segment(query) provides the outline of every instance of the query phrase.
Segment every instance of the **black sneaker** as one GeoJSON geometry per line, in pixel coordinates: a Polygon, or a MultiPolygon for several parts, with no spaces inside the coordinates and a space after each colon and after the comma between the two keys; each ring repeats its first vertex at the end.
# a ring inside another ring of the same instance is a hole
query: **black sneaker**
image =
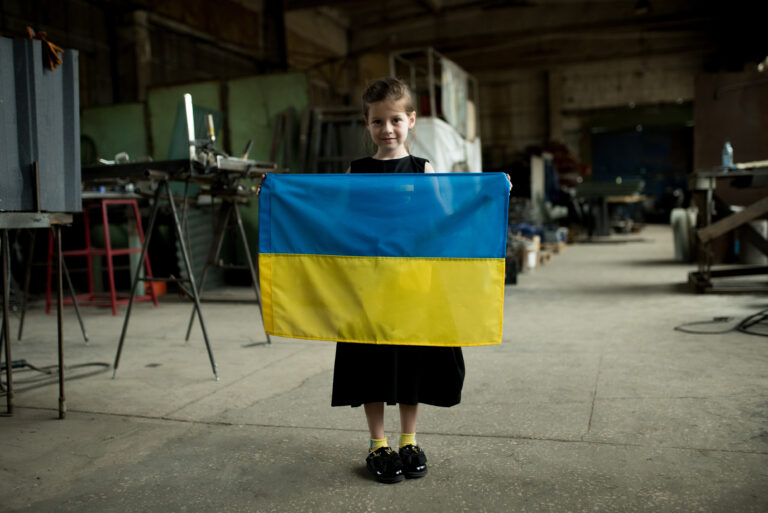
{"type": "Polygon", "coordinates": [[[400,456],[389,447],[383,447],[369,453],[366,459],[367,469],[379,482],[390,484],[399,482],[404,480],[405,476],[403,470],[403,465],[401,461],[400,456]]]}
{"type": "Polygon", "coordinates": [[[427,473],[427,459],[425,453],[419,446],[409,444],[399,449],[399,455],[404,468],[404,473],[406,478],[417,478],[424,477],[427,473]]]}

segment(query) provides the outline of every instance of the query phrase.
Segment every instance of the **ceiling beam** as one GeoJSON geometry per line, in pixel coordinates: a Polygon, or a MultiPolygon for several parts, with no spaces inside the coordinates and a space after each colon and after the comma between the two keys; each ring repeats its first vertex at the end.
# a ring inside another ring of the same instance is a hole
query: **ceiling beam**
{"type": "Polygon", "coordinates": [[[306,9],[324,7],[328,7],[341,8],[346,7],[353,8],[355,3],[359,3],[354,0],[284,0],[284,10],[288,11],[291,10],[306,9]]]}
{"type": "Polygon", "coordinates": [[[443,0],[419,0],[419,3],[426,7],[429,11],[433,13],[437,13],[441,11],[443,7],[443,0]]]}
{"type": "Polygon", "coordinates": [[[369,31],[353,32],[350,37],[350,53],[364,53],[370,51],[393,50],[431,46],[444,53],[491,49],[497,47],[536,44],[553,40],[568,40],[572,41],[582,39],[623,41],[631,38],[660,39],[673,39],[681,35],[692,36],[710,33],[714,20],[708,17],[679,16],[658,18],[648,21],[640,22],[620,18],[586,23],[566,23],[557,26],[501,30],[465,30],[458,34],[449,23],[432,26],[432,30],[394,30],[387,34],[381,34],[379,40],[373,40],[369,31]]]}
{"type": "Polygon", "coordinates": [[[532,50],[525,52],[479,52],[475,54],[460,56],[446,55],[469,72],[479,77],[484,73],[489,73],[493,76],[505,71],[547,69],[577,64],[604,62],[634,58],[660,57],[678,55],[703,54],[716,48],[715,43],[703,44],[691,42],[656,47],[651,49],[637,45],[607,45],[576,48],[566,45],[558,49],[552,48],[538,51],[532,50]]]}
{"type": "Polygon", "coordinates": [[[396,22],[391,21],[384,25],[365,25],[351,13],[350,52],[400,49],[409,47],[432,46],[438,48],[462,46],[478,46],[488,39],[545,36],[555,33],[567,33],[575,31],[602,32],[672,30],[687,29],[712,30],[716,22],[716,14],[708,9],[673,0],[665,10],[657,9],[649,16],[633,16],[629,5],[625,2],[601,3],[598,9],[593,3],[586,6],[581,2],[551,4],[545,7],[490,9],[477,8],[457,10],[446,8],[438,14],[409,17],[396,22]]]}
{"type": "MultiPolygon", "coordinates": [[[[418,4],[429,8],[435,16],[439,15],[443,19],[450,16],[456,17],[479,12],[492,16],[499,12],[512,10],[516,10],[521,7],[526,8],[534,7],[537,5],[528,0],[468,0],[445,5],[443,0],[418,0],[418,4]],[[440,8],[436,10],[431,7],[436,4],[440,4],[440,8]]],[[[425,21],[424,13],[411,10],[404,13],[398,12],[386,12],[387,23],[421,22],[425,21]]],[[[366,29],[380,25],[380,19],[357,19],[359,29],[366,29]]]]}

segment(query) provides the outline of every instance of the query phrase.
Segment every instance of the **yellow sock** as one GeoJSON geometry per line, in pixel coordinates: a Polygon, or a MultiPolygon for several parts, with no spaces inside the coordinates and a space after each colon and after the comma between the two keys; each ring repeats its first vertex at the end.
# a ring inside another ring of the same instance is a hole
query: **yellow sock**
{"type": "Polygon", "coordinates": [[[399,446],[401,448],[407,445],[417,445],[415,437],[415,433],[400,433],[399,446]]]}
{"type": "Polygon", "coordinates": [[[380,448],[384,447],[388,447],[388,442],[386,437],[381,439],[377,439],[371,438],[370,440],[369,451],[372,452],[380,448]]]}

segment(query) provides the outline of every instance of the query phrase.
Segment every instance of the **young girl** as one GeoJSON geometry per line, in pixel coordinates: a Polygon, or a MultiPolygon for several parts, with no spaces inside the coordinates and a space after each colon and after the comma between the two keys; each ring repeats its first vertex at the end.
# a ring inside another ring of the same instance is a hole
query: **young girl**
{"type": "MultiPolygon", "coordinates": [[[[427,462],[425,454],[415,439],[418,408],[420,403],[449,407],[459,403],[464,379],[464,363],[461,348],[358,344],[338,342],[336,351],[332,398],[332,406],[358,406],[363,405],[370,433],[369,452],[366,461],[368,469],[379,482],[392,483],[408,478],[423,477],[427,472],[427,462]],[[390,447],[384,432],[384,404],[399,405],[401,431],[398,452],[390,447]]],[[[349,173],[430,173],[435,171],[427,160],[410,155],[406,141],[409,131],[415,126],[415,111],[410,91],[406,84],[396,78],[384,78],[373,83],[363,94],[363,116],[370,136],[377,149],[374,156],[352,161],[349,173]]]]}

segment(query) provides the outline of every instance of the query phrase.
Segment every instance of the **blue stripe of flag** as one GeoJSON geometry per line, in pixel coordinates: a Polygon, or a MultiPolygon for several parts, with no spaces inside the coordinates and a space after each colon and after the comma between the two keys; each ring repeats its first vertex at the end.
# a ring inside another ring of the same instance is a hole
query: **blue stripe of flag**
{"type": "Polygon", "coordinates": [[[503,173],[457,173],[444,174],[269,174],[262,185],[259,209],[260,253],[272,253],[407,257],[500,258],[505,256],[509,182],[503,173]]]}

